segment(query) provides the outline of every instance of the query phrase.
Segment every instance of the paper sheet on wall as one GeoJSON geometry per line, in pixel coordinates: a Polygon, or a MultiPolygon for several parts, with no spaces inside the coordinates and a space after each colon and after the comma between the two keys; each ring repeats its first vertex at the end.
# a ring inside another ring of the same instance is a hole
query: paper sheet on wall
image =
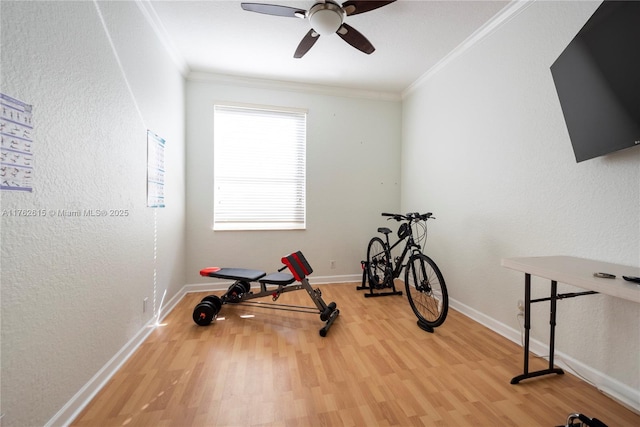
{"type": "Polygon", "coordinates": [[[165,140],[152,132],[147,130],[148,159],[147,170],[147,207],[165,207],[164,186],[165,169],[164,162],[164,158],[165,140]]]}
{"type": "Polygon", "coordinates": [[[0,92],[0,178],[2,190],[32,192],[33,186],[34,165],[33,138],[32,106],[0,92]]]}

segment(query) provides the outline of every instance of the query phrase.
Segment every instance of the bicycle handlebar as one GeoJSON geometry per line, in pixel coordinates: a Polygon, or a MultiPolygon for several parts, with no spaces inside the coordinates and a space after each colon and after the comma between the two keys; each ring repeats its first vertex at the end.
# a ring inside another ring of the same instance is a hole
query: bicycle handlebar
{"type": "Polygon", "coordinates": [[[387,213],[383,213],[380,215],[391,217],[397,221],[405,221],[403,220],[412,221],[417,221],[422,220],[426,221],[428,219],[435,219],[430,211],[424,214],[421,214],[417,212],[412,212],[404,215],[400,214],[387,213]]]}

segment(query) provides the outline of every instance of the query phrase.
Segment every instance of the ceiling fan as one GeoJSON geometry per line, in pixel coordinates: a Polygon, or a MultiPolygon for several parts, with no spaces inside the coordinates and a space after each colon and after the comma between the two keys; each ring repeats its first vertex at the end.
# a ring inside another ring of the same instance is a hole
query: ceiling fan
{"type": "Polygon", "coordinates": [[[294,54],[294,58],[302,58],[318,40],[321,35],[329,35],[335,33],[350,45],[367,54],[371,54],[375,49],[366,37],[349,25],[344,22],[345,17],[370,11],[384,6],[394,2],[395,0],[388,1],[348,0],[341,5],[333,0],[324,0],[316,3],[308,10],[286,6],[256,3],[241,3],[242,10],[278,16],[308,19],[311,27],[308,33],[303,37],[294,54]]]}

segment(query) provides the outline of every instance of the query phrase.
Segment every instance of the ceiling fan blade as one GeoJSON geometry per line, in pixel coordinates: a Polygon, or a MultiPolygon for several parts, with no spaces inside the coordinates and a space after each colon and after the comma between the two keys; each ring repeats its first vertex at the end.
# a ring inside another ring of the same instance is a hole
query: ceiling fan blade
{"type": "Polygon", "coordinates": [[[301,41],[296,50],[294,54],[294,58],[302,58],[311,48],[317,41],[319,39],[320,35],[312,29],[304,36],[304,37],[301,41]]]}
{"type": "Polygon", "coordinates": [[[242,9],[248,11],[277,16],[305,18],[306,14],[306,10],[285,6],[268,4],[254,3],[241,3],[242,9]]]}
{"type": "Polygon", "coordinates": [[[344,40],[352,46],[361,51],[367,54],[372,54],[375,50],[374,46],[372,45],[366,37],[352,27],[345,23],[343,23],[336,33],[344,40]]]}
{"type": "Polygon", "coordinates": [[[387,5],[391,3],[395,2],[395,0],[387,1],[349,0],[342,4],[343,9],[347,16],[355,15],[361,13],[367,12],[387,5]]]}

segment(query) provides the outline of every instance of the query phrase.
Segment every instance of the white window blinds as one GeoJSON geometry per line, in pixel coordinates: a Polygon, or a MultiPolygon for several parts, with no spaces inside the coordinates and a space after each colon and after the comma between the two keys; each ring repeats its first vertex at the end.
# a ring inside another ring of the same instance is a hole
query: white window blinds
{"type": "Polygon", "coordinates": [[[306,111],[247,106],[214,105],[214,230],[305,229],[306,193],[306,111]]]}

